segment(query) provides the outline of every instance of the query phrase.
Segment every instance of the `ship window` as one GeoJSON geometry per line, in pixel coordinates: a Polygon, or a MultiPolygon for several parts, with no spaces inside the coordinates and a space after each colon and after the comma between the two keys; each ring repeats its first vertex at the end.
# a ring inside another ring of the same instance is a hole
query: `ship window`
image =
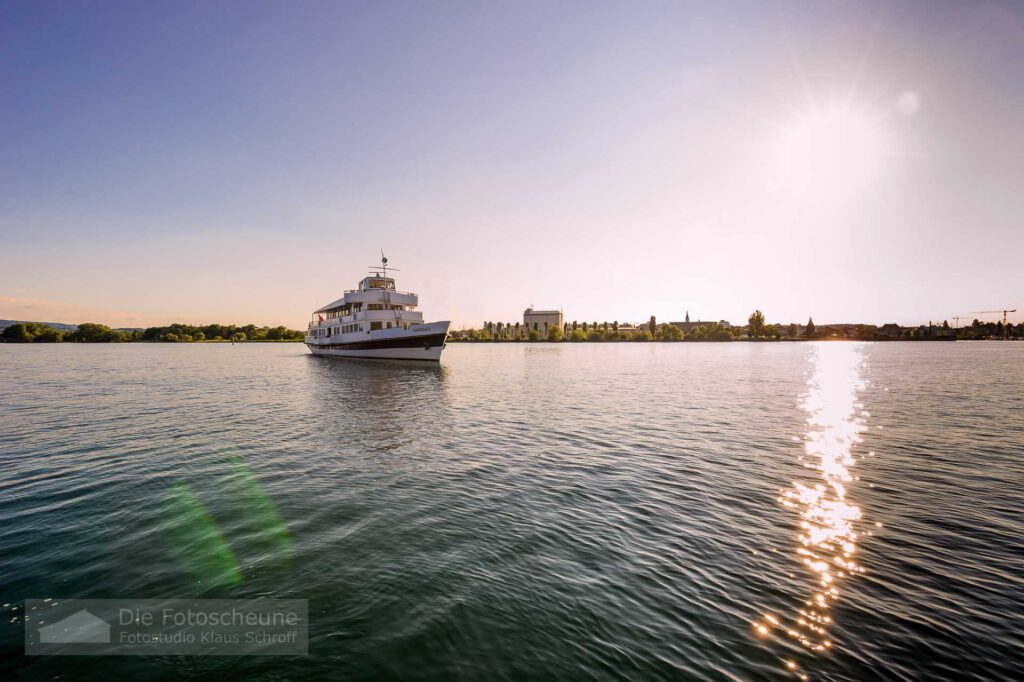
{"type": "Polygon", "coordinates": [[[388,322],[386,326],[388,329],[392,328],[392,323],[390,322],[388,322]]]}
{"type": "Polygon", "coordinates": [[[373,321],[375,322],[371,322],[370,327],[371,330],[377,330],[381,329],[382,322],[378,321],[373,321]]]}
{"type": "Polygon", "coordinates": [[[382,310],[384,309],[384,305],[382,304],[368,304],[368,309],[371,310],[382,310]]]}

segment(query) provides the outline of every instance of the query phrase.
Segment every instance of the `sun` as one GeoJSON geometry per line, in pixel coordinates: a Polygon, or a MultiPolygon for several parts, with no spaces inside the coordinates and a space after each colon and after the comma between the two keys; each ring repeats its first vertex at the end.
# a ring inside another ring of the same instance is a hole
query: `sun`
{"type": "Polygon", "coordinates": [[[884,119],[866,110],[837,105],[820,108],[814,107],[797,116],[791,124],[782,128],[776,142],[772,184],[802,202],[818,204],[835,204],[857,199],[874,190],[883,179],[888,157],[892,155],[892,140],[884,119]]]}

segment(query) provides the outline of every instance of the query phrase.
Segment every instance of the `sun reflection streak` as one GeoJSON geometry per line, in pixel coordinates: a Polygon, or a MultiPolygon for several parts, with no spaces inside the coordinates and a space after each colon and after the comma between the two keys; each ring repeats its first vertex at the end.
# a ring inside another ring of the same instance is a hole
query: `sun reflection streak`
{"type": "Polygon", "coordinates": [[[828,634],[830,605],[841,595],[837,583],[850,575],[862,573],[863,569],[855,560],[858,536],[855,526],[861,518],[861,509],[848,498],[848,485],[856,480],[851,471],[854,464],[853,449],[861,440],[860,434],[866,429],[867,413],[859,402],[858,394],[863,388],[861,346],[845,343],[820,343],[813,346],[814,373],[809,382],[804,407],[807,413],[804,466],[816,470],[819,476],[813,481],[795,481],[792,488],[782,492],[780,502],[800,515],[797,556],[816,581],[812,593],[794,617],[795,625],[786,629],[787,634],[811,651],[822,652],[833,646],[828,634]]]}

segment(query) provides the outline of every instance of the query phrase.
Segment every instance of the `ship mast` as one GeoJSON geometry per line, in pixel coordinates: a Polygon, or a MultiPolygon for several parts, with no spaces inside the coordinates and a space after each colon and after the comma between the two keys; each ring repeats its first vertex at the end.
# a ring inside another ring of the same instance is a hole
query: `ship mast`
{"type": "MultiPolygon", "coordinates": [[[[383,249],[381,249],[381,260],[384,282],[384,297],[385,303],[391,311],[395,318],[396,326],[400,326],[400,316],[398,315],[398,311],[392,309],[389,291],[387,287],[387,279],[388,261],[384,254],[383,249]]],[[[392,267],[392,270],[396,271],[398,270],[392,267]]]]}

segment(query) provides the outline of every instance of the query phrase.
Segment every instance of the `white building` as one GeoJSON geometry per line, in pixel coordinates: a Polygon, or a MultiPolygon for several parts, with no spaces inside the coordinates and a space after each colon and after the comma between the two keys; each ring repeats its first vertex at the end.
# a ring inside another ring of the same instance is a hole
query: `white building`
{"type": "Polygon", "coordinates": [[[561,310],[534,310],[532,306],[524,311],[523,316],[523,324],[526,328],[527,332],[536,329],[542,334],[546,333],[547,328],[556,327],[560,329],[563,327],[563,314],[561,310]]]}

